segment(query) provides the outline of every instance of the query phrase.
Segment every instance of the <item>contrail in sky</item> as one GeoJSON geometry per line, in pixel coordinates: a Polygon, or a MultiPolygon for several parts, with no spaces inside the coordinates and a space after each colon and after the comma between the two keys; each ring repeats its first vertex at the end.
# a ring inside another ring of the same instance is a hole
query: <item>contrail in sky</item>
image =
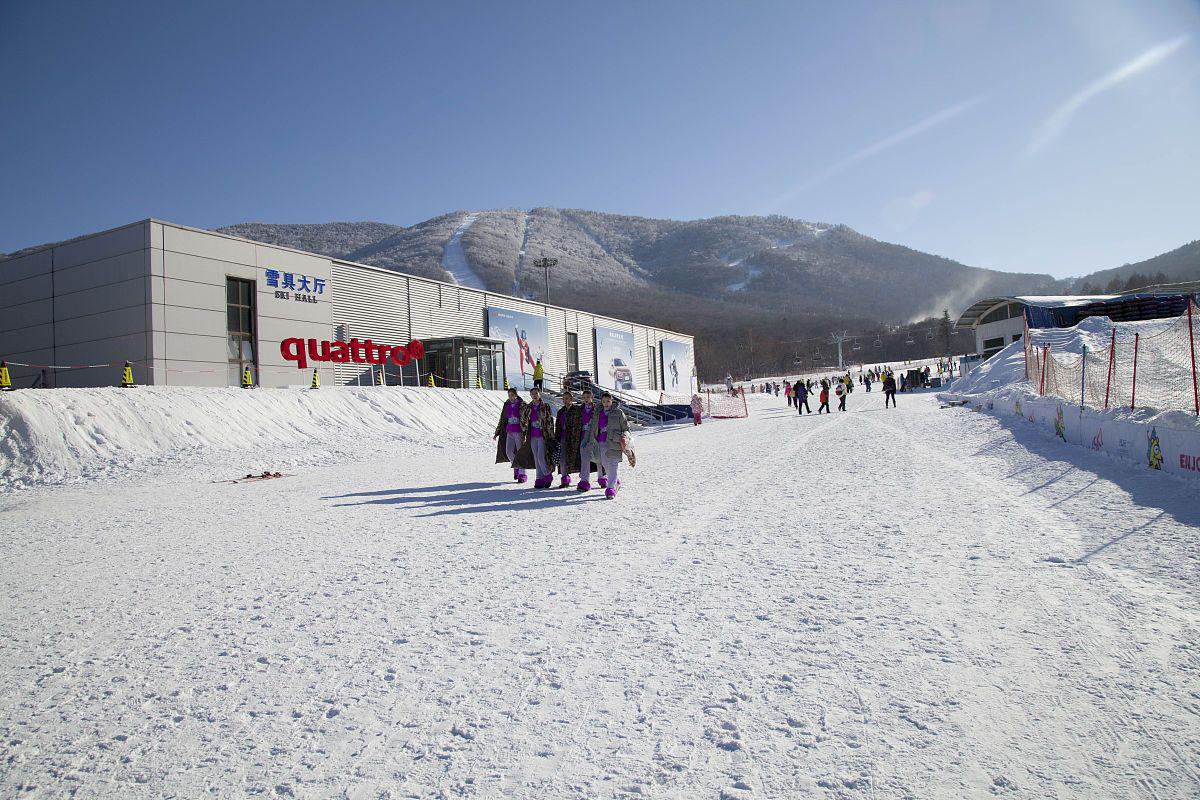
{"type": "Polygon", "coordinates": [[[769,213],[795,197],[862,162],[946,122],[958,116],[981,102],[985,98],[981,96],[957,104],[941,111],[913,125],[865,147],[849,156],[831,164],[767,204],[761,213],[769,213]]]}
{"type": "Polygon", "coordinates": [[[1084,88],[1070,98],[1037,128],[1025,151],[1025,157],[1033,156],[1048,146],[1060,136],[1078,111],[1098,96],[1116,87],[1127,80],[1152,68],[1176,52],[1188,42],[1190,37],[1185,35],[1155,46],[1084,88]]]}

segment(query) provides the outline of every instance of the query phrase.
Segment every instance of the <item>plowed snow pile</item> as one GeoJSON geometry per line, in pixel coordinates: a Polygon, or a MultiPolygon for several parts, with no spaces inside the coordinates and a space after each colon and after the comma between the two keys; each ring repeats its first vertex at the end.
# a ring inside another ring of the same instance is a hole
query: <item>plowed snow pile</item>
{"type": "Polygon", "coordinates": [[[376,450],[398,440],[418,440],[431,446],[451,440],[488,438],[504,397],[502,392],[394,387],[332,388],[323,390],[156,387],[140,387],[129,391],[115,388],[16,391],[0,395],[0,488],[75,481],[105,473],[136,471],[170,459],[198,460],[220,453],[240,452],[250,456],[246,469],[270,468],[350,456],[359,451],[376,450]]]}

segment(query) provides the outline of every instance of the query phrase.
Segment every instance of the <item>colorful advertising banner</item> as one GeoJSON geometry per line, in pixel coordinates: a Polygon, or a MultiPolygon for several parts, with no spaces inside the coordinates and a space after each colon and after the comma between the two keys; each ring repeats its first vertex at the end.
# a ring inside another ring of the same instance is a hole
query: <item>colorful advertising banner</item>
{"type": "Polygon", "coordinates": [[[693,391],[692,384],[693,364],[690,345],[664,338],[661,342],[661,363],[663,380],[662,385],[664,392],[674,394],[689,394],[693,391]]]}
{"type": "Polygon", "coordinates": [[[630,331],[599,327],[594,327],[596,365],[595,383],[602,388],[621,390],[630,390],[636,388],[633,369],[634,334],[630,331]]]}
{"type": "Polygon", "coordinates": [[[524,389],[533,388],[533,367],[539,359],[546,358],[549,351],[549,343],[547,319],[543,316],[494,307],[487,307],[488,337],[504,340],[505,374],[509,388],[524,389]]]}

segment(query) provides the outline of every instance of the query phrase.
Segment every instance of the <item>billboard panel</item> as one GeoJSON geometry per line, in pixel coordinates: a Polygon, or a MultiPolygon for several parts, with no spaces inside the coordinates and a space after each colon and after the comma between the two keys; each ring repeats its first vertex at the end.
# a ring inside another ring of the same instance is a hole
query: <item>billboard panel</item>
{"type": "Polygon", "coordinates": [[[664,338],[661,342],[661,356],[663,383],[663,391],[675,394],[692,393],[692,362],[691,349],[688,344],[664,338]]]}
{"type": "Polygon", "coordinates": [[[520,389],[533,387],[533,366],[539,358],[548,359],[549,343],[547,317],[496,307],[487,307],[488,337],[504,340],[505,374],[509,387],[520,389]]]}
{"type": "Polygon", "coordinates": [[[595,383],[603,388],[619,390],[628,390],[636,388],[633,369],[634,336],[631,331],[599,327],[594,327],[596,367],[595,383]]]}

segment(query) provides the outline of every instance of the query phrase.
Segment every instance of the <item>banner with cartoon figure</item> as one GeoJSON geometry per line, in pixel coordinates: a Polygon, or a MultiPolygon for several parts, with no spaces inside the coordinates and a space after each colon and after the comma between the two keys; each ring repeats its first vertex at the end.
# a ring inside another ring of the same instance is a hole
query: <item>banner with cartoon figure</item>
{"type": "MultiPolygon", "coordinates": [[[[1003,417],[1021,419],[1010,424],[1033,424],[1068,444],[1107,454],[1146,469],[1200,478],[1200,430],[1171,427],[1171,420],[1139,421],[1115,418],[1115,414],[1098,411],[1064,403],[1056,399],[1027,397],[1023,399],[991,398],[991,410],[1003,417]]],[[[979,404],[979,410],[984,410],[984,404],[979,404]]]]}
{"type": "Polygon", "coordinates": [[[546,358],[549,350],[548,323],[544,316],[494,307],[487,307],[488,337],[504,340],[505,376],[509,387],[523,390],[533,386],[533,369],[538,360],[546,358]]]}

